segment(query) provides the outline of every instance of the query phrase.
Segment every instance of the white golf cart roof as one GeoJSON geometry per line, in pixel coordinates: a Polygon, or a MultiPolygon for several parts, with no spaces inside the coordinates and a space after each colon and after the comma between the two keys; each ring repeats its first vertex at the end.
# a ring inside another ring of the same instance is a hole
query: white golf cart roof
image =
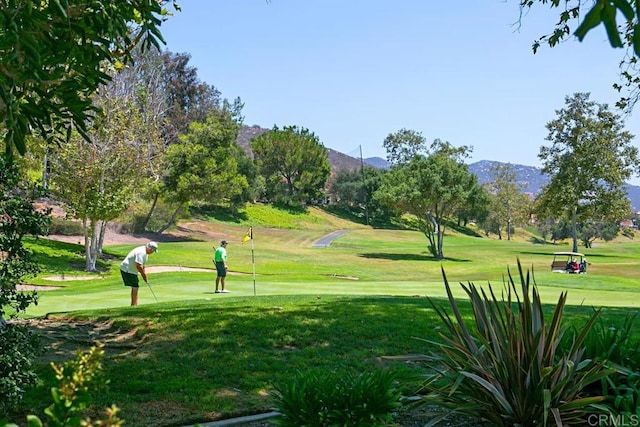
{"type": "Polygon", "coordinates": [[[571,256],[580,257],[584,257],[584,254],[576,252],[554,252],[553,255],[556,256],[571,256]]]}

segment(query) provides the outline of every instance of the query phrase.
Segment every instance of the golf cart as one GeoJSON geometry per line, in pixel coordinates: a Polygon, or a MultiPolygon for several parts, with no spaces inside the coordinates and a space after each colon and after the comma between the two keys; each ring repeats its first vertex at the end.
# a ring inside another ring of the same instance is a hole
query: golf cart
{"type": "Polygon", "coordinates": [[[575,274],[586,273],[587,261],[584,254],[575,252],[555,252],[551,267],[551,272],[571,273],[575,274]]]}

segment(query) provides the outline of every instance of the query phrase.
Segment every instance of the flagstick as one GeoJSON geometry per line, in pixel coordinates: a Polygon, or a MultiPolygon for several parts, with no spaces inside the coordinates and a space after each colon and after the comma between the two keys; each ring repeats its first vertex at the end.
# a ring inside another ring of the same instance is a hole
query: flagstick
{"type": "Polygon", "coordinates": [[[256,281],[255,268],[254,251],[253,234],[251,228],[251,248],[252,262],[253,282],[254,292],[254,296],[256,296],[256,281]]]}

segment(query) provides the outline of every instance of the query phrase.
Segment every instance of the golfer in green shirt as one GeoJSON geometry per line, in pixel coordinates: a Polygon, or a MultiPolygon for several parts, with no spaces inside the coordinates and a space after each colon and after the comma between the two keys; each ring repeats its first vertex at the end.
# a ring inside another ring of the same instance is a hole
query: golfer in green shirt
{"type": "Polygon", "coordinates": [[[228,243],[226,240],[222,240],[219,247],[215,249],[214,257],[214,261],[216,268],[217,273],[216,282],[215,293],[228,293],[229,291],[225,289],[225,282],[227,271],[227,256],[226,247],[228,243]]]}

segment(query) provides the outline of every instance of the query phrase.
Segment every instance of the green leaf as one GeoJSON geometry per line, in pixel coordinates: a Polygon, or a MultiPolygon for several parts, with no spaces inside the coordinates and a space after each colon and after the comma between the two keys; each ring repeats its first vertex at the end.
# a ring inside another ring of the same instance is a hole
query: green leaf
{"type": "Polygon", "coordinates": [[[624,0],[612,0],[615,7],[621,11],[626,19],[630,21],[633,20],[634,16],[634,10],[630,3],[628,1],[624,0]]]}
{"type": "Polygon", "coordinates": [[[599,25],[602,21],[602,2],[598,1],[591,9],[586,15],[582,22],[575,31],[575,35],[577,36],[580,41],[582,41],[588,32],[592,29],[599,25]]]}
{"type": "Polygon", "coordinates": [[[616,16],[617,10],[614,6],[607,2],[603,7],[601,17],[607,33],[610,43],[612,47],[621,47],[623,46],[618,29],[616,22],[616,16]]]}
{"type": "Polygon", "coordinates": [[[632,39],[635,55],[640,57],[640,22],[634,26],[633,33],[633,37],[632,39]]]}
{"type": "Polygon", "coordinates": [[[36,416],[34,415],[28,415],[27,418],[27,427],[42,427],[43,425],[42,421],[36,416]]]}

